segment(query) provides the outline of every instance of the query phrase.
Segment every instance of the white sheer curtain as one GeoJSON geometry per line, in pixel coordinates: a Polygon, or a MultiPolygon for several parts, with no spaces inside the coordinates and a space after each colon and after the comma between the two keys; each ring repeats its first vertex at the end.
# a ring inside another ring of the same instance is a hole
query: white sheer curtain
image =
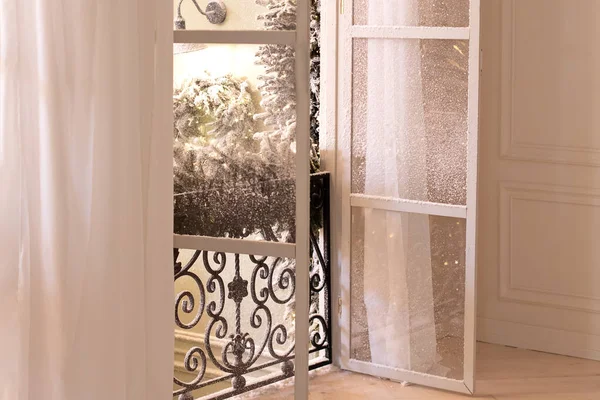
{"type": "Polygon", "coordinates": [[[167,399],[171,397],[173,360],[172,197],[170,52],[172,4],[159,0],[0,0],[0,400],[51,400],[92,399],[107,400],[167,399]]]}
{"type": "MultiPolygon", "coordinates": [[[[364,265],[364,293],[372,363],[424,372],[445,374],[442,368],[436,365],[437,355],[432,282],[429,216],[425,215],[390,212],[368,208],[365,212],[364,265]]],[[[372,195],[427,201],[427,155],[422,89],[420,44],[418,40],[370,39],[368,43],[368,85],[366,103],[367,108],[365,162],[365,192],[372,195]]],[[[418,26],[418,0],[387,0],[369,3],[368,25],[418,26]]]]}

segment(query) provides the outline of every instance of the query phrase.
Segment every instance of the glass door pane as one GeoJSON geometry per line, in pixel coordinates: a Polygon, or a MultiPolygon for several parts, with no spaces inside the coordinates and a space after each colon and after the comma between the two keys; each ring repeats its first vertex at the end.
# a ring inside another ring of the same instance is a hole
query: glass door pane
{"type": "Polygon", "coordinates": [[[466,236],[464,219],[391,211],[369,208],[353,207],[352,212],[351,298],[350,355],[351,359],[454,379],[462,380],[464,375],[465,242],[466,236]]]}
{"type": "Polygon", "coordinates": [[[391,197],[450,204],[466,205],[466,171],[468,99],[468,77],[469,43],[463,40],[373,39],[353,39],[352,89],[352,193],[391,197]]]}
{"type": "Polygon", "coordinates": [[[356,25],[368,25],[373,24],[372,16],[383,10],[388,16],[387,20],[382,21],[382,25],[398,25],[396,19],[400,16],[406,16],[404,24],[414,26],[466,27],[469,27],[469,0],[398,0],[394,1],[388,0],[354,0],[353,9],[353,23],[356,25]]]}
{"type": "Polygon", "coordinates": [[[174,151],[175,196],[174,201],[176,234],[295,243],[296,181],[295,131],[292,127],[296,119],[294,59],[294,48],[284,45],[202,44],[196,50],[174,54],[174,110],[175,114],[174,151]],[[287,59],[287,64],[273,69],[273,61],[287,59]]]}

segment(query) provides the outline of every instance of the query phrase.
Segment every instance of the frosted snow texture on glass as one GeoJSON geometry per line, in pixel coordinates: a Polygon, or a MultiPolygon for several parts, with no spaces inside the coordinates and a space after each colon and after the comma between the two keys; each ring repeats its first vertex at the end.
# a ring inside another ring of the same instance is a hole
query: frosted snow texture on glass
{"type": "Polygon", "coordinates": [[[353,19],[355,25],[396,26],[423,26],[446,27],[469,27],[469,0],[354,0],[353,9],[353,19]]]}
{"type": "Polygon", "coordinates": [[[389,39],[355,39],[353,46],[352,146],[352,192],[364,194],[461,205],[466,204],[466,171],[468,99],[468,41],[448,40],[389,39]]]}
{"type": "MultiPolygon", "coordinates": [[[[179,13],[185,21],[185,29],[190,30],[294,30],[296,26],[296,7],[295,2],[275,0],[223,0],[226,10],[226,15],[224,21],[218,24],[213,24],[197,10],[192,0],[174,0],[174,16],[176,21],[179,13]]],[[[204,11],[208,4],[219,0],[195,0],[204,11]]]]}
{"type": "Polygon", "coordinates": [[[459,380],[463,378],[464,349],[465,265],[465,220],[453,218],[359,208],[352,208],[351,318],[350,358],[388,367],[405,369],[459,380]]]}
{"type": "Polygon", "coordinates": [[[291,47],[278,45],[206,45],[198,51],[175,54],[174,59],[174,211],[175,233],[179,234],[275,241],[294,242],[295,228],[295,93],[294,52],[291,47]]]}

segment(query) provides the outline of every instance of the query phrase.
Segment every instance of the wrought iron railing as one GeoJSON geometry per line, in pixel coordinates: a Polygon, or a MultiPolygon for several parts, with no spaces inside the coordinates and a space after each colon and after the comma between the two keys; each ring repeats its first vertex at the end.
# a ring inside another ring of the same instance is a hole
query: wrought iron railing
{"type": "MultiPolygon", "coordinates": [[[[181,400],[193,399],[197,396],[211,400],[227,398],[294,376],[294,330],[295,260],[199,250],[174,249],[175,281],[176,286],[187,280],[175,298],[176,337],[184,346],[174,380],[173,396],[181,400]]],[[[311,250],[310,281],[311,302],[309,319],[310,323],[310,368],[314,369],[331,363],[330,267],[330,173],[319,173],[311,175],[311,227],[310,246],[311,250]]]]}

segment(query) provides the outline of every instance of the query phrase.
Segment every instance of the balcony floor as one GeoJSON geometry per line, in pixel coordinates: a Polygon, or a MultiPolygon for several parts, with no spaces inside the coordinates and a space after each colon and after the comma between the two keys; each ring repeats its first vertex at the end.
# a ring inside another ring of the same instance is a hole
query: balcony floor
{"type": "MultiPolygon", "coordinates": [[[[401,384],[364,375],[352,373],[331,368],[327,371],[319,371],[310,378],[310,400],[361,400],[365,399],[388,400],[464,400],[468,399],[507,400],[600,400],[600,362],[494,345],[479,343],[477,351],[478,362],[477,369],[476,396],[466,396],[415,386],[405,386],[401,384]]],[[[293,399],[293,388],[290,381],[264,389],[259,393],[244,396],[244,399],[269,400],[293,399]]]]}

